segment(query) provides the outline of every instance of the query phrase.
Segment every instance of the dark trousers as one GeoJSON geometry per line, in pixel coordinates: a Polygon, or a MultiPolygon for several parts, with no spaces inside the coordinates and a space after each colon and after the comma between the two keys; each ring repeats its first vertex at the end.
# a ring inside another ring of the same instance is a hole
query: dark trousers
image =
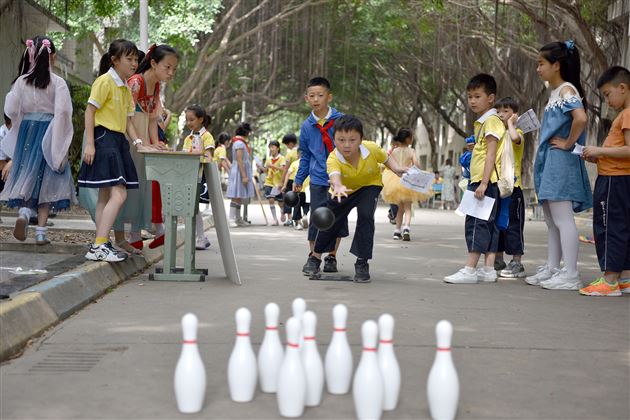
{"type": "Polygon", "coordinates": [[[612,176],[599,175],[596,180],[593,196],[594,207],[593,212],[593,230],[596,249],[601,271],[606,271],[618,273],[630,269],[630,175],[612,176]]]}
{"type": "MultiPolygon", "coordinates": [[[[310,209],[311,215],[317,208],[326,206],[329,199],[329,193],[328,195],[329,186],[314,185],[310,184],[310,209]]],[[[309,241],[315,241],[318,233],[318,230],[310,219],[309,224],[307,237],[309,241]]],[[[346,219],[345,226],[339,229],[337,237],[345,237],[349,235],[348,231],[347,218],[346,219]]]]}
{"type": "Polygon", "coordinates": [[[509,213],[509,225],[505,231],[500,231],[498,250],[497,252],[504,252],[510,255],[524,255],[524,235],[525,207],[523,193],[521,187],[515,187],[511,199],[509,213]]]}
{"type": "Polygon", "coordinates": [[[321,253],[330,252],[334,250],[337,237],[343,237],[348,236],[348,215],[352,209],[357,208],[357,223],[350,251],[353,255],[363,259],[371,259],[373,248],[375,227],[374,222],[374,215],[376,208],[379,195],[382,188],[381,186],[364,186],[339,202],[334,198],[329,199],[326,205],[332,210],[335,216],[335,223],[328,231],[319,231],[315,243],[315,253],[321,253]]]}
{"type": "MultiPolygon", "coordinates": [[[[486,221],[467,215],[465,223],[465,234],[468,252],[477,252],[482,253],[497,252],[499,239],[499,230],[495,223],[497,212],[499,199],[500,199],[498,187],[496,183],[490,183],[485,192],[485,197],[490,197],[495,199],[494,206],[488,220],[486,221]]],[[[468,190],[474,191],[479,187],[480,182],[469,184],[468,190]]]]}
{"type": "MultiPolygon", "coordinates": [[[[291,214],[292,212],[292,208],[285,204],[284,203],[283,209],[283,213],[286,214],[291,214]]],[[[286,191],[291,191],[292,189],[293,184],[293,180],[288,180],[287,185],[286,191]]]]}
{"type": "Polygon", "coordinates": [[[297,221],[301,220],[303,216],[305,216],[308,214],[310,205],[306,201],[306,195],[303,191],[298,194],[300,200],[298,205],[293,208],[292,220],[297,221]]]}

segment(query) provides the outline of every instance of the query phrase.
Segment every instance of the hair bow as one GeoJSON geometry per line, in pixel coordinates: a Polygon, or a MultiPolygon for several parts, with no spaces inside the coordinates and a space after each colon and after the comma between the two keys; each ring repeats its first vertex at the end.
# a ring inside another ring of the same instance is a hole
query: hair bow
{"type": "Polygon", "coordinates": [[[44,47],[46,48],[48,53],[50,54],[51,52],[51,44],[50,40],[46,39],[45,38],[42,42],[42,46],[40,49],[40,50],[44,48],[44,47]]]}
{"type": "Polygon", "coordinates": [[[565,45],[568,50],[571,51],[574,49],[575,44],[573,40],[568,40],[564,42],[565,45]]]}
{"type": "Polygon", "coordinates": [[[26,45],[26,51],[28,52],[29,58],[29,71],[34,67],[35,47],[34,43],[32,39],[27,39],[25,43],[26,45]]]}

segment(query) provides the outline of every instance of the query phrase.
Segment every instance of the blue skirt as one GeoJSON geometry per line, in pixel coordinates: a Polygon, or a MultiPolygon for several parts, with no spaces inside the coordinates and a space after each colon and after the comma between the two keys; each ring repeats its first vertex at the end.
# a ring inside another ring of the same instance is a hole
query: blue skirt
{"type": "Polygon", "coordinates": [[[67,163],[62,172],[57,172],[49,167],[43,155],[42,146],[42,141],[54,114],[42,113],[27,113],[23,119],[20,125],[12,162],[12,166],[3,190],[0,196],[0,200],[9,207],[23,207],[36,208],[41,205],[47,205],[57,210],[68,209],[74,198],[74,187],[70,168],[67,163]]]}

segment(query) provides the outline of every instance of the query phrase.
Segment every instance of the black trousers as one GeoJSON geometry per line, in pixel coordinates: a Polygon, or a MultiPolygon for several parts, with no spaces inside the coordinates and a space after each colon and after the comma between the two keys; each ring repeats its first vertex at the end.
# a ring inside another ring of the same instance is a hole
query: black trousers
{"type": "MultiPolygon", "coordinates": [[[[490,216],[487,221],[466,215],[465,228],[465,234],[468,252],[477,252],[482,253],[497,252],[499,239],[499,230],[495,222],[496,220],[499,199],[500,199],[498,187],[496,183],[490,183],[485,192],[485,197],[490,197],[496,199],[490,216]]],[[[468,190],[474,191],[479,187],[480,182],[469,184],[468,190]]]]}
{"type": "Polygon", "coordinates": [[[350,251],[353,255],[363,259],[371,259],[373,250],[375,226],[374,223],[374,216],[379,195],[382,189],[382,186],[365,186],[354,192],[339,202],[331,197],[325,205],[332,210],[335,216],[335,223],[328,231],[318,231],[315,241],[315,253],[321,253],[330,252],[334,250],[337,237],[343,237],[348,236],[347,225],[347,219],[348,215],[353,208],[357,208],[357,223],[350,251]]]}
{"type": "Polygon", "coordinates": [[[504,252],[510,255],[524,255],[524,235],[525,207],[523,193],[521,187],[515,187],[511,199],[509,213],[509,223],[508,228],[504,231],[500,231],[498,250],[497,252],[504,252]]]}
{"type": "Polygon", "coordinates": [[[608,176],[599,175],[596,180],[593,196],[594,207],[593,212],[593,230],[596,249],[601,271],[620,272],[630,269],[630,175],[608,176]]]}
{"type": "Polygon", "coordinates": [[[297,221],[301,220],[303,216],[307,215],[309,211],[310,204],[306,202],[306,195],[303,191],[298,194],[300,200],[298,205],[293,208],[292,220],[297,221]]]}

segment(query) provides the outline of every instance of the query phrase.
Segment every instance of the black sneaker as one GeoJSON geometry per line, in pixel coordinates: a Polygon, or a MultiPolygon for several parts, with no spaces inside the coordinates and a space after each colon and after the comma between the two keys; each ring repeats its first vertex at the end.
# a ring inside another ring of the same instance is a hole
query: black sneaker
{"type": "Polygon", "coordinates": [[[367,260],[358,259],[355,263],[355,271],[354,282],[363,283],[370,283],[369,265],[367,260]]]}
{"type": "Polygon", "coordinates": [[[507,265],[504,260],[495,260],[494,266],[494,270],[496,271],[500,271],[504,269],[506,269],[507,265]]]}
{"type": "Polygon", "coordinates": [[[324,258],[325,265],[324,263],[324,266],[323,271],[332,273],[333,272],[338,272],[337,267],[337,261],[335,256],[333,255],[329,255],[324,258]]]}
{"type": "Polygon", "coordinates": [[[404,228],[402,234],[402,240],[405,241],[410,241],[410,230],[408,228],[404,228]]]}
{"type": "Polygon", "coordinates": [[[311,275],[317,274],[320,270],[321,259],[319,259],[313,256],[314,255],[309,255],[307,261],[303,267],[302,272],[306,275],[313,276],[311,275]]]}

